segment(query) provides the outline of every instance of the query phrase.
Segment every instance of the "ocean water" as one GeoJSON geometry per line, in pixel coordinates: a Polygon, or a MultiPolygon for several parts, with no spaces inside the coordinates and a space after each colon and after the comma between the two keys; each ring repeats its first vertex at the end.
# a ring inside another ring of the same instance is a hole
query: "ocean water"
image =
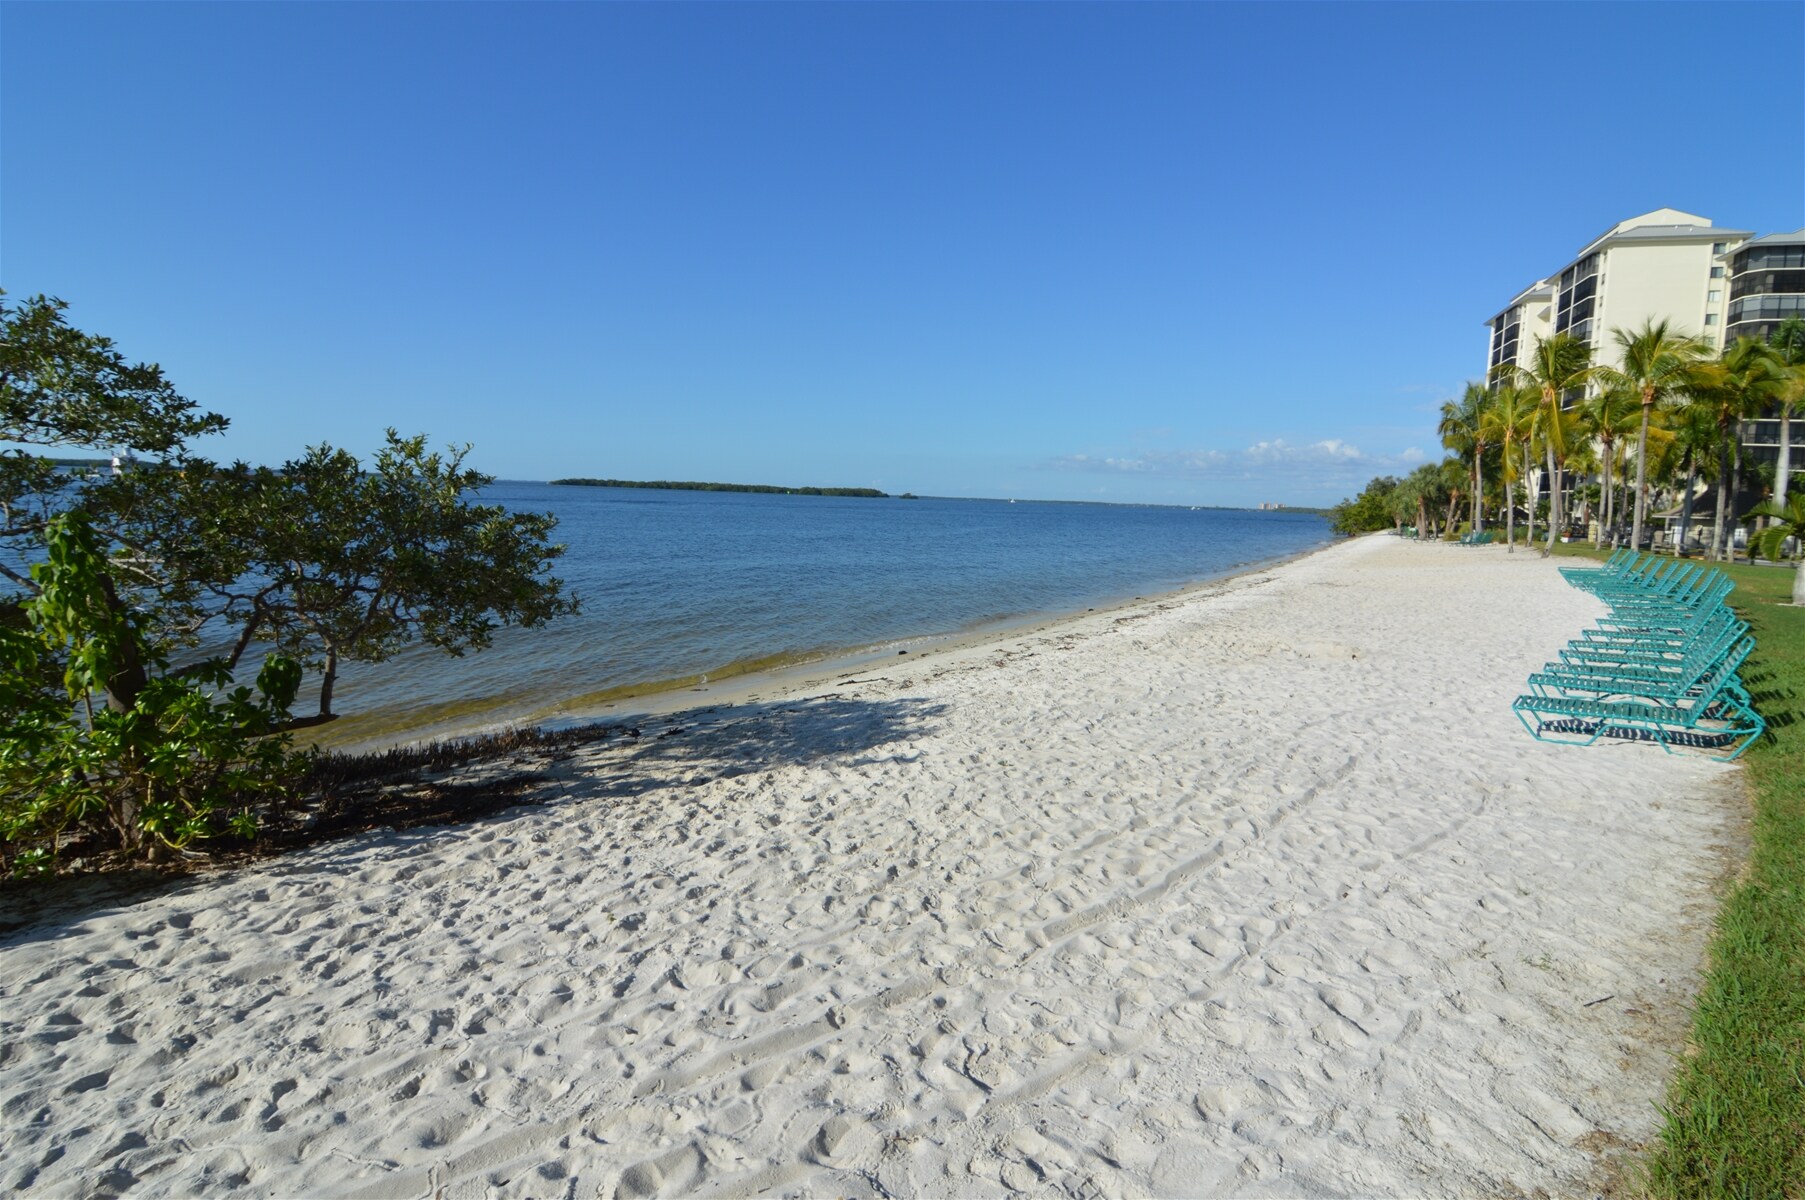
{"type": "Polygon", "coordinates": [[[327,742],[355,741],[434,724],[541,719],[556,710],[597,710],[610,701],[631,712],[630,696],[872,648],[898,648],[994,624],[1064,613],[1179,587],[1309,549],[1331,539],[1327,521],[1309,514],[1147,506],[943,499],[899,500],[601,488],[501,481],[484,490],[482,501],[559,517],[556,538],[569,547],[555,569],[582,602],[582,613],[536,630],[503,630],[490,650],[457,658],[416,648],[379,667],[351,664],[342,670],[334,705],[345,715],[327,742]]]}

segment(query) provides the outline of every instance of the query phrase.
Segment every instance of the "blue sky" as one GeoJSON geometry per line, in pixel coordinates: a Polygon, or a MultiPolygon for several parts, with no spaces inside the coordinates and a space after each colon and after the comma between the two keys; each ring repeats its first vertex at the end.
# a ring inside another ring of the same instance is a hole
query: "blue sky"
{"type": "Polygon", "coordinates": [[[1619,218],[1668,205],[1761,233],[1805,225],[1805,4],[729,5],[139,5],[10,3],[0,7],[0,283],[15,297],[47,291],[71,302],[71,320],[166,368],[181,391],[234,423],[206,452],[274,463],[319,440],[366,452],[388,425],[476,446],[473,463],[507,479],[589,475],[858,486],[937,494],[1235,504],[1331,502],[1437,448],[1434,409],[1483,369],[1486,317],[1619,218]]]}

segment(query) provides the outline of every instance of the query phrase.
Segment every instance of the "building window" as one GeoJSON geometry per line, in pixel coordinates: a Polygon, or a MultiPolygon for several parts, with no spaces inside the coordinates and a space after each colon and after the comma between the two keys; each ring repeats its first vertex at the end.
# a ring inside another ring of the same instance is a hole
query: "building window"
{"type": "Polygon", "coordinates": [[[1754,295],[1732,300],[1730,306],[1730,319],[1733,324],[1739,320],[1771,320],[1777,322],[1795,314],[1805,315],[1805,294],[1784,294],[1780,295],[1754,295]]]}
{"type": "Polygon", "coordinates": [[[1725,268],[1721,266],[1714,266],[1710,268],[1710,278],[1715,279],[1720,279],[1724,277],[1725,272],[1725,268]]]}
{"type": "Polygon", "coordinates": [[[1805,265],[1797,268],[1779,270],[1759,269],[1747,271],[1733,278],[1730,291],[1731,301],[1748,296],[1792,294],[1805,293],[1805,265]]]}
{"type": "Polygon", "coordinates": [[[1704,323],[1707,327],[1719,324],[1719,314],[1713,313],[1706,313],[1704,323]]]}
{"type": "Polygon", "coordinates": [[[1719,255],[1723,253],[1727,247],[1727,243],[1723,242],[1718,242],[1712,244],[1712,255],[1719,255]]]}
{"type": "Polygon", "coordinates": [[[1713,289],[1708,291],[1707,297],[1708,303],[1718,303],[1721,299],[1722,294],[1720,290],[1713,289]]]}
{"type": "Polygon", "coordinates": [[[1740,255],[1743,269],[1765,269],[1772,270],[1805,268],[1805,244],[1785,246],[1765,247],[1748,252],[1746,257],[1740,255]]]}

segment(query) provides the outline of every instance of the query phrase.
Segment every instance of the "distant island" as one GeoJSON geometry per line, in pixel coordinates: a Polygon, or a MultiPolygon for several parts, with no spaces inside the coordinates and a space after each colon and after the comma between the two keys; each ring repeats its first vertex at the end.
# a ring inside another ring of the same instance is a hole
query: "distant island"
{"type": "Polygon", "coordinates": [[[589,478],[567,478],[548,481],[552,485],[556,485],[745,493],[887,498],[889,493],[869,488],[782,487],[778,486],[686,481],[635,481],[589,478]]]}

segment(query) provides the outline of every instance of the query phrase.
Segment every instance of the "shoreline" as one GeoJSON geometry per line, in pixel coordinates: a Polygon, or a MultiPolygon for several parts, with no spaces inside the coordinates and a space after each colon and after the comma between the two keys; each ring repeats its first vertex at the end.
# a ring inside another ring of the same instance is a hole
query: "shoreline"
{"type": "Polygon", "coordinates": [[[475,762],[454,772],[462,788],[529,779],[522,806],[461,827],[368,832],[143,897],[50,916],[0,936],[0,1106],[45,1115],[19,1127],[11,1154],[28,1186],[60,1194],[125,1179],[142,1195],[281,1191],[368,1196],[477,1191],[623,1197],[1061,1193],[1085,1195],[1592,1194],[1656,1131],[1662,1087],[1683,1047],[1726,852],[1740,838],[1738,769],[1632,742],[1577,749],[1528,740],[1508,712],[1524,674],[1603,606],[1558,577],[1558,560],[1402,542],[1382,535],[1338,543],[1272,568],[858,674],[821,691],[687,713],[664,730],[475,762]]]}
{"type": "MultiPolygon", "coordinates": [[[[1229,566],[1221,573],[1192,580],[1176,588],[1128,598],[1107,599],[1081,610],[1025,614],[985,621],[969,629],[906,636],[804,656],[794,664],[771,669],[736,670],[733,662],[696,676],[626,685],[605,692],[574,696],[534,706],[503,699],[481,713],[408,723],[395,729],[321,743],[320,749],[331,754],[358,755],[489,736],[515,729],[565,730],[589,724],[666,717],[693,709],[708,709],[808,693],[851,673],[878,669],[905,655],[912,661],[923,661],[1049,630],[1093,615],[1118,613],[1143,603],[1170,602],[1327,551],[1347,539],[1333,538],[1311,548],[1229,566]],[[584,704],[598,695],[609,699],[584,704]]],[[[350,713],[346,719],[358,720],[363,714],[350,713]]]]}

